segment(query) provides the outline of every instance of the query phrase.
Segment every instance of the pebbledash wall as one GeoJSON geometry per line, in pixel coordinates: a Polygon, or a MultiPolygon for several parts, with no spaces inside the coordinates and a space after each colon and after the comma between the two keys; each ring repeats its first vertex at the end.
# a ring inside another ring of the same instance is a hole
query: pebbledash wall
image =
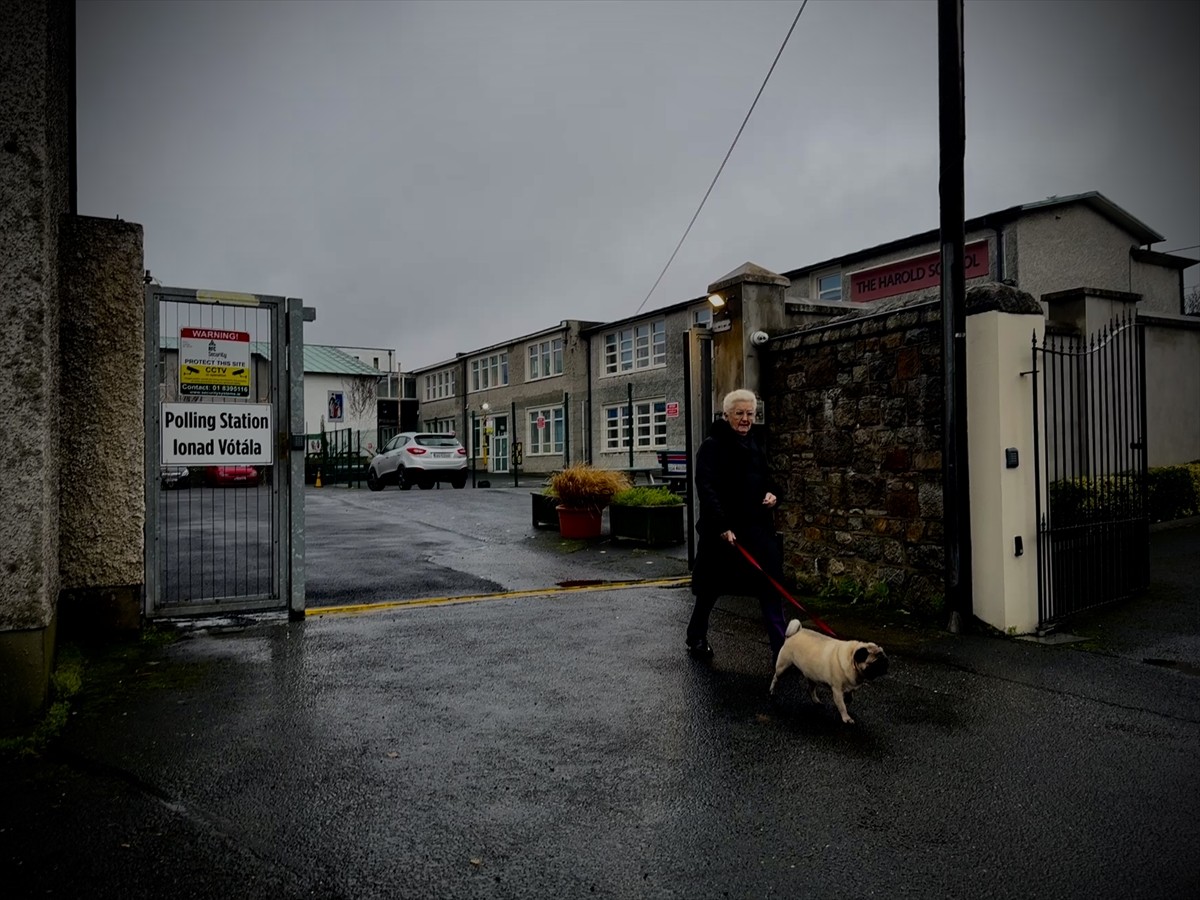
{"type": "Polygon", "coordinates": [[[58,630],[96,636],[108,630],[137,627],[143,583],[144,467],[141,461],[144,349],[142,228],[134,223],[75,216],[73,157],[74,4],[63,0],[28,0],[0,5],[0,77],[0,189],[7,213],[0,225],[0,319],[0,385],[11,402],[0,407],[0,429],[7,439],[0,447],[0,555],[0,727],[35,716],[46,702],[58,630]]]}

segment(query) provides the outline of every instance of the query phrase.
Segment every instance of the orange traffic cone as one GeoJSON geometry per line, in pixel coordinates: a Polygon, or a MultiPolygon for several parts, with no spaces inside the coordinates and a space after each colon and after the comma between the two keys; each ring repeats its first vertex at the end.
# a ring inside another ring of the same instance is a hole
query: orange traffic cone
{"type": "Polygon", "coordinates": [[[322,483],[321,476],[319,468],[316,474],[315,487],[320,488],[322,487],[322,483]]]}

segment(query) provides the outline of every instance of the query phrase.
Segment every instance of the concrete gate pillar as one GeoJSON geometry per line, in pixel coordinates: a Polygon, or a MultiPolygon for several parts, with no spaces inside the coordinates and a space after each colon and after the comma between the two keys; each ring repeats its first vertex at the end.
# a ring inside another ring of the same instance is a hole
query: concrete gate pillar
{"type": "Polygon", "coordinates": [[[35,714],[45,701],[53,657],[56,601],[59,588],[59,465],[61,430],[59,393],[60,389],[58,240],[60,218],[72,212],[71,89],[73,82],[73,4],[48,0],[0,3],[0,196],[4,197],[0,226],[0,426],[0,604],[0,727],[35,714]]]}
{"type": "MultiPolygon", "coordinates": [[[[714,413],[719,414],[721,400],[729,391],[743,387],[752,390],[762,397],[762,377],[758,349],[767,338],[779,335],[785,328],[785,290],[791,284],[788,279],[752,263],[748,262],[708,286],[709,295],[719,295],[725,302],[723,306],[714,310],[712,330],[713,336],[713,371],[714,413]]],[[[764,405],[760,402],[757,420],[762,423],[764,405]]]]}
{"type": "MultiPolygon", "coordinates": [[[[1038,626],[1038,524],[1036,518],[1033,382],[1025,373],[1032,368],[1031,337],[1037,333],[1039,343],[1045,326],[1041,306],[1031,295],[1000,283],[971,287],[966,297],[967,419],[969,435],[970,507],[973,613],[976,618],[1001,631],[1013,634],[1031,633],[1038,626]]],[[[1047,488],[1041,485],[1044,509],[1047,488]]]]}

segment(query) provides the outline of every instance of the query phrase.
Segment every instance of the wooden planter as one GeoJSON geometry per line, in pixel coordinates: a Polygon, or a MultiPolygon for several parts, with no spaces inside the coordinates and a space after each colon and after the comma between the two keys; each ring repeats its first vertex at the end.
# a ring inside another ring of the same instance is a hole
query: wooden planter
{"type": "Polygon", "coordinates": [[[557,528],[559,524],[557,508],[558,502],[557,498],[539,492],[531,492],[532,502],[532,523],[534,528],[551,527],[557,528]]]}
{"type": "Polygon", "coordinates": [[[648,544],[680,544],[685,540],[684,517],[684,505],[672,506],[610,506],[609,511],[610,532],[613,539],[625,539],[638,541],[648,544]]]}
{"type": "Polygon", "coordinates": [[[602,511],[589,508],[580,509],[567,507],[559,505],[557,509],[560,535],[565,538],[576,539],[590,539],[600,537],[602,529],[602,511]]]}

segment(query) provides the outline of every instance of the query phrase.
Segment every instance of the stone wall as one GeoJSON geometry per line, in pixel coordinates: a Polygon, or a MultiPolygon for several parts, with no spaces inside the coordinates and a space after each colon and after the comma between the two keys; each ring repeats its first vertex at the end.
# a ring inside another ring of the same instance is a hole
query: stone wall
{"type": "Polygon", "coordinates": [[[941,325],[938,301],[926,299],[904,305],[896,303],[873,305],[869,315],[852,316],[771,342],[767,398],[773,457],[787,494],[779,518],[787,575],[810,587],[836,579],[852,578],[860,590],[886,582],[890,594],[919,605],[943,593],[941,325]]]}

